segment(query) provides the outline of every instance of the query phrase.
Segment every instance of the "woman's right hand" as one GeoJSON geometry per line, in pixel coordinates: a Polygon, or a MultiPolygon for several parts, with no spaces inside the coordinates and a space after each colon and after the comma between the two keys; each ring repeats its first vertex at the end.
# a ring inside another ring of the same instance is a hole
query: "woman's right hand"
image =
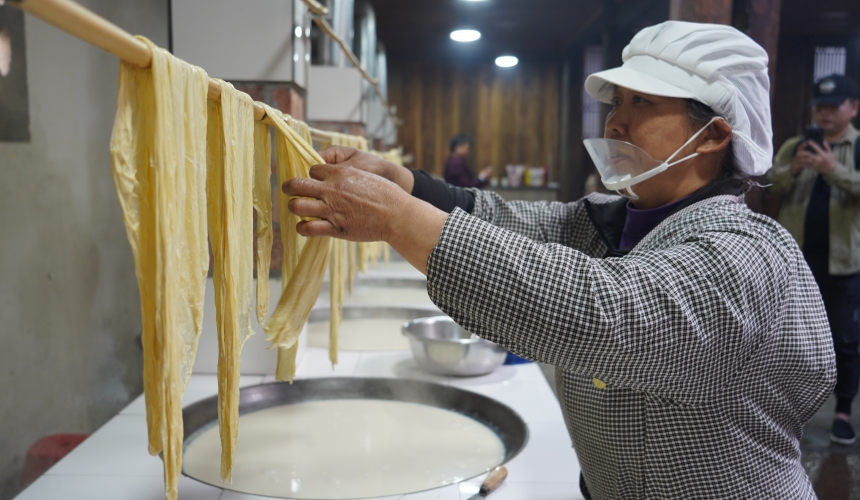
{"type": "Polygon", "coordinates": [[[414,178],[411,172],[406,168],[378,157],[369,153],[353,148],[341,146],[330,146],[319,153],[327,164],[344,167],[348,166],[380,176],[396,184],[411,195],[414,184],[414,178]]]}

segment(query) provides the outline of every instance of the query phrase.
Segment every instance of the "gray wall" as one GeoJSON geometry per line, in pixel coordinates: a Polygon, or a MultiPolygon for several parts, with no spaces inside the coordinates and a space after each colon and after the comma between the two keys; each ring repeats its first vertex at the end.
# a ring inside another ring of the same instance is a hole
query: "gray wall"
{"type": "MultiPolygon", "coordinates": [[[[92,432],[141,392],[141,356],[134,339],[139,330],[139,301],[132,260],[111,175],[109,141],[115,108],[118,62],[113,56],[91,47],[28,15],[25,22],[26,31],[31,129],[31,143],[0,143],[0,500],[14,497],[28,446],[44,435],[63,432],[92,432]]],[[[80,0],[82,4],[133,33],[145,35],[161,46],[167,45],[167,0],[80,0]]]]}

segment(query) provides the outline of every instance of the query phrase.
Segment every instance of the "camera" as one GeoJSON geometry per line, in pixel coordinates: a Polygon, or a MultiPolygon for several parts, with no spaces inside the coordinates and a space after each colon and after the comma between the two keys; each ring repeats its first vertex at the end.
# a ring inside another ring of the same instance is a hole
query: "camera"
{"type": "MultiPolygon", "coordinates": [[[[804,142],[809,141],[815,142],[821,149],[825,149],[824,146],[824,131],[821,127],[810,126],[806,127],[803,138],[804,142]]],[[[809,146],[805,146],[805,150],[815,154],[815,150],[809,146]]]]}

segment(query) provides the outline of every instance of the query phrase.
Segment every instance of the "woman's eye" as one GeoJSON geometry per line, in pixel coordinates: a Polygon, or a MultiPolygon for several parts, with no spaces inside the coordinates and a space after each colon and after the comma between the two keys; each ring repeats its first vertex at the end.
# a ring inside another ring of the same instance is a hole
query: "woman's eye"
{"type": "Polygon", "coordinates": [[[650,102],[645,99],[639,96],[633,96],[633,98],[632,100],[634,104],[641,103],[645,103],[650,102]]]}
{"type": "Polygon", "coordinates": [[[613,107],[618,107],[620,104],[620,99],[616,98],[612,98],[610,102],[610,105],[613,107]]]}

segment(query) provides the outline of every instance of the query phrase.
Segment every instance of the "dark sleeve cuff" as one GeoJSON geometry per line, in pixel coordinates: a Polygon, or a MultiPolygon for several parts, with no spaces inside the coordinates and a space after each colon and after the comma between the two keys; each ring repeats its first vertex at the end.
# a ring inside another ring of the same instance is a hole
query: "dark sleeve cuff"
{"type": "Polygon", "coordinates": [[[465,189],[450,185],[441,180],[434,179],[429,173],[419,169],[410,169],[414,178],[414,183],[412,194],[415,197],[429,203],[435,207],[450,214],[454,209],[458,207],[468,213],[472,213],[475,205],[475,195],[471,192],[465,189]]]}

